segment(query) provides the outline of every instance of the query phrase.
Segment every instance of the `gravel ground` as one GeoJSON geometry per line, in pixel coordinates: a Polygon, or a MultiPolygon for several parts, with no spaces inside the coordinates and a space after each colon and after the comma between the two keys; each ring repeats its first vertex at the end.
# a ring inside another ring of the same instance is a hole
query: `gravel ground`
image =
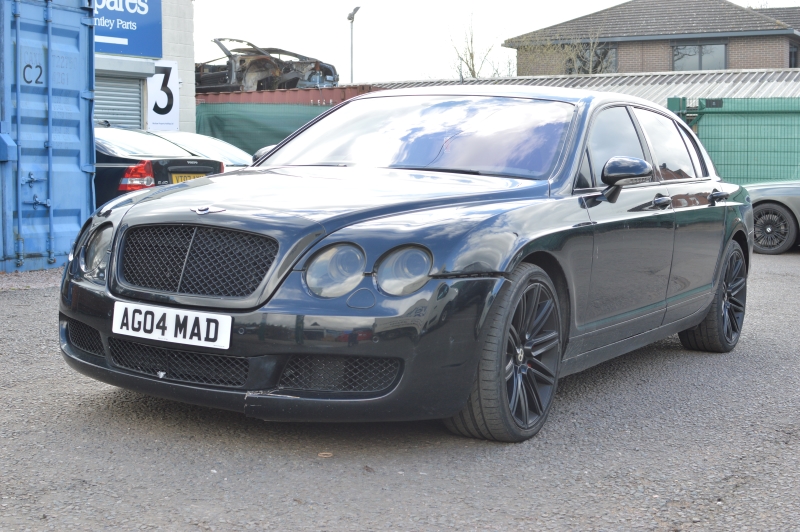
{"type": "MultiPolygon", "coordinates": [[[[732,354],[699,354],[683,350],[673,337],[563,380],[549,420],[537,438],[519,445],[473,441],[448,434],[438,422],[383,424],[272,424],[230,413],[152,398],[92,381],[70,370],[60,358],[56,337],[56,288],[0,291],[0,405],[0,530],[143,529],[176,530],[342,530],[346,529],[439,530],[800,530],[800,365],[798,359],[800,284],[800,251],[777,257],[756,256],[751,276],[745,333],[732,354]]],[[[34,287],[38,281],[31,280],[19,285],[34,287]]]]}
{"type": "Polygon", "coordinates": [[[58,287],[60,283],[63,273],[63,267],[54,269],[35,271],[30,272],[0,273],[0,291],[15,290],[38,289],[54,287],[58,287]]]}

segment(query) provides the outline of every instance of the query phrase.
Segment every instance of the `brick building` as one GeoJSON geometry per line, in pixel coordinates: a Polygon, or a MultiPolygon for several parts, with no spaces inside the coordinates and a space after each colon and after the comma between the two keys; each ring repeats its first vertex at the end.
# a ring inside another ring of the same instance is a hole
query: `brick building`
{"type": "Polygon", "coordinates": [[[742,7],[724,0],[632,0],[620,5],[506,40],[503,46],[517,50],[517,76],[601,73],[619,73],[770,68],[798,68],[797,50],[800,45],[800,7],[752,9],[742,7]]]}

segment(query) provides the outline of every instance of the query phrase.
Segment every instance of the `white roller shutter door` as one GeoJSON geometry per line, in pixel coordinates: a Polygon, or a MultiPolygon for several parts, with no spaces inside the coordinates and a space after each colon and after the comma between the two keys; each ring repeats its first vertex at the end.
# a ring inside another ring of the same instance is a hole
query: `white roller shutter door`
{"type": "Polygon", "coordinates": [[[94,115],[95,120],[106,120],[115,126],[142,129],[143,125],[142,113],[143,83],[141,79],[131,79],[104,77],[97,76],[96,81],[94,115]]]}

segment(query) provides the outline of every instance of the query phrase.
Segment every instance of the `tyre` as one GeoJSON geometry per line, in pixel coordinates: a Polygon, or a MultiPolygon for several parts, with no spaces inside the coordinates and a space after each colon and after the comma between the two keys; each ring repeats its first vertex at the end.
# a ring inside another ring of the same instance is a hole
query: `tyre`
{"type": "Polygon", "coordinates": [[[679,333],[680,341],[685,348],[693,350],[713,352],[729,352],[735,347],[740,337],[745,315],[747,294],[747,266],[743,252],[738,242],[732,241],[728,245],[718,285],[717,292],[707,315],[701,323],[697,326],[679,333]]]}
{"type": "Polygon", "coordinates": [[[754,252],[773,255],[781,254],[793,247],[797,239],[798,229],[797,224],[791,212],[783,206],[776,203],[763,203],[754,207],[754,252]]]}
{"type": "Polygon", "coordinates": [[[521,264],[514,271],[508,284],[502,289],[487,323],[488,330],[477,373],[467,404],[457,415],[444,421],[450,431],[463,436],[509,442],[519,442],[529,439],[539,431],[545,422],[556,392],[565,335],[557,293],[551,280],[541,268],[530,264],[521,264]]]}

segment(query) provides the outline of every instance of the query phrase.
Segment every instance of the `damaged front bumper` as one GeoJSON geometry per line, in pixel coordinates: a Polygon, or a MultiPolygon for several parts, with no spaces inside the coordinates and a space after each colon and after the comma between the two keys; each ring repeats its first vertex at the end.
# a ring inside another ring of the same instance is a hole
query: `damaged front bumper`
{"type": "Polygon", "coordinates": [[[423,289],[412,296],[365,309],[350,308],[342,301],[332,307],[301,290],[301,272],[292,272],[268,304],[251,312],[224,312],[233,318],[230,348],[224,351],[142,339],[111,333],[114,302],[125,301],[97,285],[66,276],[61,294],[60,342],[64,358],[71,367],[84,375],[113,385],[172,400],[240,412],[253,417],[276,421],[392,421],[443,418],[453,415],[463,407],[471,390],[485,334],[483,325],[494,300],[505,280],[500,276],[453,279],[432,279],[423,289]],[[235,359],[243,362],[240,382],[197,382],[207,378],[208,367],[235,359]],[[88,327],[100,339],[95,348],[87,347],[79,337],[70,334],[70,327],[88,327]],[[137,363],[121,362],[115,351],[121,345],[134,345],[137,363]],[[182,370],[153,371],[156,363],[181,365],[182,370]]]}

